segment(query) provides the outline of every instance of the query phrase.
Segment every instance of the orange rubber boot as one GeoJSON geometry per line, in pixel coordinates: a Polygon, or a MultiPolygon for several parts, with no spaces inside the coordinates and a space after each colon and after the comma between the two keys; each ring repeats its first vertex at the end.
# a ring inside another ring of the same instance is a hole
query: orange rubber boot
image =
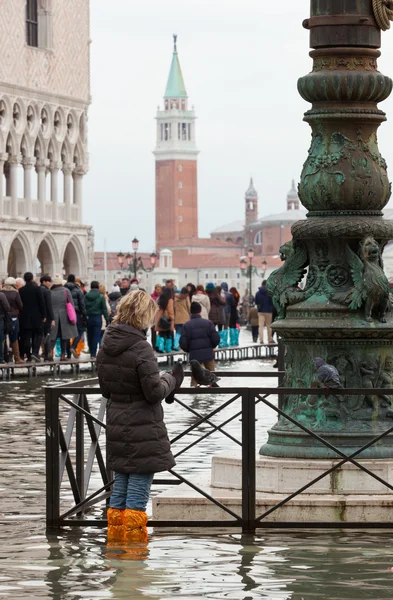
{"type": "Polygon", "coordinates": [[[134,542],[147,542],[148,540],[147,524],[148,518],[145,512],[128,509],[126,509],[124,516],[124,539],[125,543],[134,542]]]}
{"type": "Polygon", "coordinates": [[[107,512],[108,528],[107,539],[108,537],[108,543],[115,542],[119,542],[123,541],[124,537],[125,528],[124,527],[124,520],[125,510],[117,509],[113,508],[109,508],[107,512]]]}

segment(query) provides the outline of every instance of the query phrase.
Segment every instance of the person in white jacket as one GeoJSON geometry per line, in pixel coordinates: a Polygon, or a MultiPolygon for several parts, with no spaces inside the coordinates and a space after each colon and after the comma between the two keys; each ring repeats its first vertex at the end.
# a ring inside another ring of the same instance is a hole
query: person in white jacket
{"type": "Polygon", "coordinates": [[[201,315],[203,319],[209,320],[209,314],[211,306],[210,300],[206,293],[203,285],[198,285],[196,289],[196,293],[192,297],[192,302],[196,302],[200,303],[202,308],[201,315]]]}

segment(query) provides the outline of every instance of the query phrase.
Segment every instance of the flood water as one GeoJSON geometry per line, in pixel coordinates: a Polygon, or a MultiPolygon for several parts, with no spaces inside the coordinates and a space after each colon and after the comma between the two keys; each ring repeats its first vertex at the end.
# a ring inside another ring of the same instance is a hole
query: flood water
{"type": "MultiPolygon", "coordinates": [[[[0,383],[0,598],[73,600],[82,599],[194,599],[199,598],[243,600],[257,598],[273,600],[292,600],[393,599],[393,535],[380,532],[295,533],[271,532],[250,539],[239,535],[151,534],[148,546],[124,552],[106,548],[106,530],[94,528],[66,528],[55,534],[45,534],[45,453],[43,385],[55,381],[42,377],[0,383]]],[[[217,432],[179,457],[176,469],[188,477],[203,477],[208,475],[212,453],[236,449],[232,441],[217,432]]],[[[196,417],[177,405],[165,406],[167,427],[172,438],[193,423],[196,417]]],[[[181,399],[203,415],[223,400],[203,395],[181,399]]],[[[275,414],[260,405],[257,416],[258,446],[266,437],[266,430],[275,420],[275,414]]],[[[246,361],[218,367],[229,370],[271,370],[271,363],[260,361],[246,361]]],[[[172,446],[176,453],[209,428],[205,426],[172,446]]],[[[237,417],[225,429],[233,435],[239,437],[241,423],[237,417]]],[[[236,404],[217,417],[216,423],[235,413],[240,405],[236,404]]],[[[98,472],[94,472],[90,491],[99,485],[98,472]]],[[[224,385],[238,385],[240,380],[228,378],[224,385]]],[[[264,380],[264,386],[276,386],[276,379],[264,380]]],[[[241,380],[242,385],[256,385],[256,380],[241,380]]],[[[99,400],[92,398],[92,412],[97,409],[99,400]]],[[[65,507],[69,498],[66,493],[65,507]]],[[[64,418],[67,409],[62,409],[64,418]]]]}

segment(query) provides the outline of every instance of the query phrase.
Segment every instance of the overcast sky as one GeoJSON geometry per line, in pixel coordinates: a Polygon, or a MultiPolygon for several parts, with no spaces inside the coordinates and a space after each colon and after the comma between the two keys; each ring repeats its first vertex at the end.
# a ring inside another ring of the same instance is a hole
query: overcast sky
{"type": "MultiPolygon", "coordinates": [[[[259,216],[285,211],[285,200],[293,177],[298,181],[310,142],[310,128],[301,118],[308,106],[297,93],[297,79],[311,70],[311,60],[308,55],[308,32],[302,28],[302,20],[309,16],[309,0],[282,0],[274,2],[257,0],[147,0],[143,2],[91,0],[91,89],[93,101],[89,114],[90,171],[86,179],[84,221],[94,226],[96,233],[96,250],[102,250],[105,238],[108,251],[129,250],[132,238],[136,235],[144,252],[154,250],[155,205],[154,158],[156,108],[162,101],[172,55],[172,33],[178,33],[178,51],[190,103],[196,107],[197,123],[199,207],[199,236],[209,236],[209,231],[244,216],[244,196],[251,174],[259,194],[259,216]]],[[[389,164],[393,164],[393,102],[391,98],[381,106],[392,119],[380,129],[380,148],[389,164]]],[[[384,74],[392,76],[393,32],[387,32],[383,37],[383,55],[378,67],[384,74]]]]}

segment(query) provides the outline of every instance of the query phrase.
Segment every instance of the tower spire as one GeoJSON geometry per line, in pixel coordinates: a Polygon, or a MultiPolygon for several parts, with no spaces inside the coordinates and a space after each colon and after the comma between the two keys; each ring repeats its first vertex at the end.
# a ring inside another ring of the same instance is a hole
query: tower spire
{"type": "Polygon", "coordinates": [[[173,40],[174,44],[172,60],[165,93],[164,98],[167,99],[177,99],[182,98],[186,99],[188,97],[187,94],[181,69],[177,51],[177,34],[173,34],[173,40]]]}

